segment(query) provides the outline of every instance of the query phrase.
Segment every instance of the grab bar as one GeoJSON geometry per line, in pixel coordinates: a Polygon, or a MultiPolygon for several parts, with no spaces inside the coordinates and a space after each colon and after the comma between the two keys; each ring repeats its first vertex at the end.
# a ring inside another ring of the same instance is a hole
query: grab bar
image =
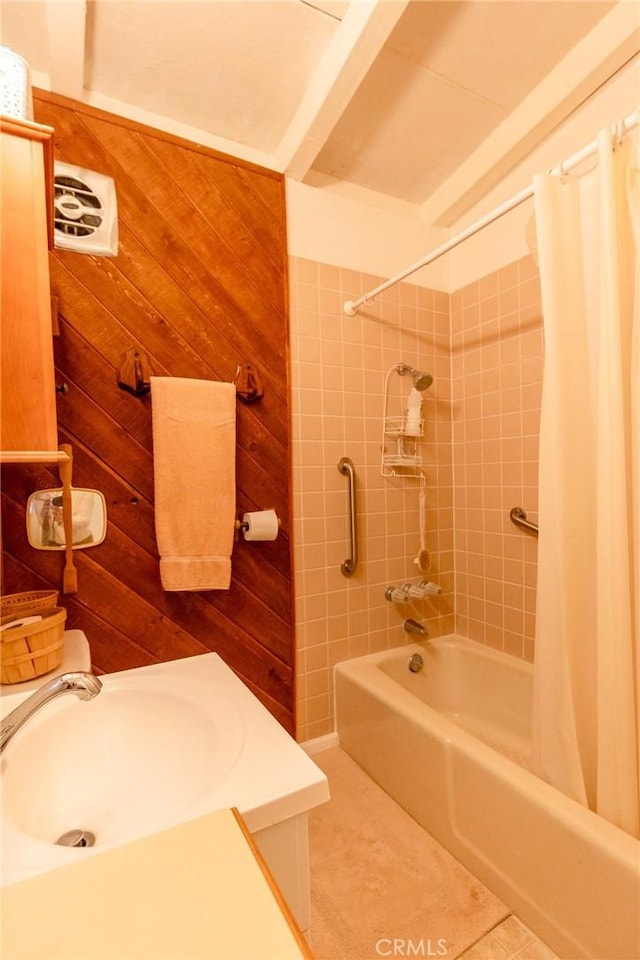
{"type": "Polygon", "coordinates": [[[356,509],[355,484],[355,471],[353,463],[349,457],[343,457],[337,464],[338,471],[349,478],[349,517],[350,539],[350,556],[340,565],[341,573],[346,577],[351,576],[355,571],[358,563],[357,550],[357,532],[356,509]]]}
{"type": "Polygon", "coordinates": [[[510,510],[510,518],[513,523],[532,532],[537,536],[539,529],[538,524],[532,522],[527,519],[526,513],[522,507],[516,506],[510,510]]]}

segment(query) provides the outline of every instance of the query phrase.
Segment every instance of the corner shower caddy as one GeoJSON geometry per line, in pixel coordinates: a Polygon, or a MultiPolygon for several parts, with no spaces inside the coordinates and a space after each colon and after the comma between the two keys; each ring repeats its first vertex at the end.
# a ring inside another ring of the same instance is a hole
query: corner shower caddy
{"type": "MultiPolygon", "coordinates": [[[[420,478],[424,477],[419,442],[424,434],[424,422],[422,418],[409,424],[407,414],[389,415],[390,377],[395,372],[400,378],[406,373],[414,373],[413,369],[404,363],[397,363],[386,374],[384,399],[381,472],[383,477],[411,477],[420,478]]],[[[407,404],[399,391],[401,408],[407,404]]]]}

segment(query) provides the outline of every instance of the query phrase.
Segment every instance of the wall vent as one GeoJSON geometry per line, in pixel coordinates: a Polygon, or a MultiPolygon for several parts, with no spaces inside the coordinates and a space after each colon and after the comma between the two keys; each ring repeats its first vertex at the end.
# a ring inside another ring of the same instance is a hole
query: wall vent
{"type": "Polygon", "coordinates": [[[54,197],[54,237],[55,247],[82,253],[105,256],[116,256],[118,249],[118,230],[116,193],[113,179],[96,172],[56,161],[54,167],[55,192],[54,197]]]}

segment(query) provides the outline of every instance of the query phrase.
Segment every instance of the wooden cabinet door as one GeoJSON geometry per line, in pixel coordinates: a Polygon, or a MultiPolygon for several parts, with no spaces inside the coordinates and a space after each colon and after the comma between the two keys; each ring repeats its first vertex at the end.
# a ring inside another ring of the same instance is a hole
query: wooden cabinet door
{"type": "Polygon", "coordinates": [[[45,170],[45,154],[51,165],[52,128],[2,117],[0,124],[0,257],[1,303],[0,326],[1,350],[0,411],[0,451],[56,451],[58,446],[56,415],[47,232],[46,177],[51,181],[52,171],[45,170]]]}

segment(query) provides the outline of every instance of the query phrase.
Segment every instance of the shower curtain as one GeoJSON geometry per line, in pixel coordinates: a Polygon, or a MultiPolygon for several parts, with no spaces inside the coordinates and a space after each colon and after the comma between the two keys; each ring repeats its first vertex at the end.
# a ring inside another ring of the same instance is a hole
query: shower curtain
{"type": "Polygon", "coordinates": [[[538,573],[534,678],[533,767],[540,776],[629,833],[639,836],[640,802],[639,790],[640,546],[640,147],[634,136],[617,137],[603,130],[598,138],[595,168],[580,176],[541,174],[533,180],[543,314],[545,350],[540,436],[538,573]]]}

